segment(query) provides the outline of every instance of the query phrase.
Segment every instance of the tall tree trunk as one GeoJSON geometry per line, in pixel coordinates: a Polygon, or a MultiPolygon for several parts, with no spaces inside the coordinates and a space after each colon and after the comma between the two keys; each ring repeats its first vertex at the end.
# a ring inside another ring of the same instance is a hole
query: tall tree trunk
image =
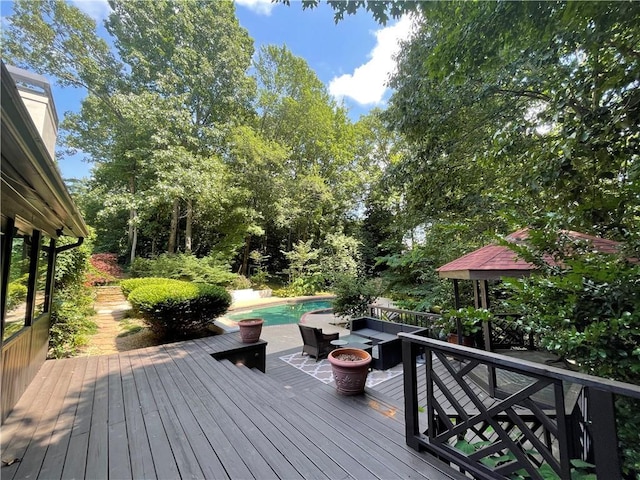
{"type": "Polygon", "coordinates": [[[248,268],[250,252],[251,235],[247,235],[245,238],[245,244],[244,248],[243,259],[241,269],[239,273],[242,275],[247,276],[248,274],[248,268]]]}
{"type": "Polygon", "coordinates": [[[135,223],[133,229],[133,233],[132,237],[131,246],[130,263],[133,263],[135,259],[136,255],[137,242],[138,238],[137,219],[137,212],[134,208],[134,219],[135,223]]]}
{"type": "MultiPolygon", "coordinates": [[[[130,262],[132,263],[134,260],[136,255],[135,252],[137,244],[137,209],[134,207],[130,209],[130,216],[128,228],[128,245],[130,249],[130,262]]],[[[129,180],[129,192],[133,197],[135,194],[135,177],[131,176],[129,180]]]]}
{"type": "Polygon", "coordinates": [[[185,253],[190,254],[192,253],[192,233],[193,211],[193,204],[191,199],[188,199],[187,202],[186,223],[185,232],[185,253]]]}
{"type": "Polygon", "coordinates": [[[177,237],[178,224],[179,216],[179,199],[175,199],[173,203],[171,219],[170,228],[170,232],[167,251],[170,255],[176,252],[177,237]]]}

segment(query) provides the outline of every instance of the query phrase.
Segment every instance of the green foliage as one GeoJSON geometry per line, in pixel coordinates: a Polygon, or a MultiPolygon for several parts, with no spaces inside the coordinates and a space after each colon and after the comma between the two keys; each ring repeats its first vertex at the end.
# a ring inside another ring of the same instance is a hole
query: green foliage
{"type": "Polygon", "coordinates": [[[134,308],[142,314],[145,321],[154,333],[165,339],[175,339],[186,338],[197,334],[204,330],[211,321],[226,311],[231,303],[231,298],[228,292],[219,286],[177,281],[169,279],[167,282],[141,286],[130,292],[128,299],[134,308]]]}
{"type": "Polygon", "coordinates": [[[562,267],[550,267],[543,273],[522,280],[506,280],[513,296],[509,304],[524,316],[524,321],[530,323],[540,335],[542,344],[551,351],[563,357],[575,360],[583,371],[600,376],[635,383],[640,382],[640,328],[640,266],[614,256],[595,253],[585,253],[579,257],[565,258],[562,267]]]}
{"type": "MultiPolygon", "coordinates": [[[[78,247],[70,249],[60,253],[56,258],[55,281],[55,286],[56,290],[62,290],[72,285],[76,285],[84,282],[86,274],[89,268],[89,261],[92,251],[92,237],[85,239],[83,244],[78,247]]],[[[76,243],[78,239],[67,237],[61,237],[57,242],[58,247],[70,244],[76,243]]]]}
{"type": "MultiPolygon", "coordinates": [[[[335,12],[334,19],[336,23],[342,21],[346,15],[352,15],[356,14],[358,10],[363,9],[370,13],[377,22],[384,25],[391,19],[399,19],[403,14],[423,10],[423,2],[412,0],[363,0],[353,1],[327,0],[327,4],[331,6],[335,12]]],[[[302,0],[303,9],[312,9],[317,7],[321,2],[321,0],[302,0]]],[[[273,0],[290,6],[291,0],[273,0]]]]}
{"type": "Polygon", "coordinates": [[[324,283],[324,276],[316,274],[305,277],[299,277],[285,287],[273,291],[273,295],[280,297],[290,297],[314,295],[316,293],[322,290],[324,283]]]}
{"type": "Polygon", "coordinates": [[[198,258],[192,255],[182,254],[170,255],[164,254],[152,259],[144,259],[139,257],[135,259],[130,268],[130,275],[133,277],[159,277],[220,285],[225,286],[233,284],[237,280],[238,276],[229,271],[230,267],[228,265],[222,264],[214,257],[210,257],[198,258]]]}
{"type": "Polygon", "coordinates": [[[445,333],[458,333],[458,324],[459,322],[464,336],[473,336],[481,331],[483,323],[490,321],[493,317],[492,313],[486,309],[477,309],[473,307],[467,307],[454,310],[450,310],[443,313],[441,326],[445,329],[445,333]]]}
{"type": "Polygon", "coordinates": [[[623,470],[628,478],[640,478],[640,400],[623,397],[618,397],[615,399],[616,417],[616,426],[620,443],[619,448],[623,466],[623,470]]]}
{"type": "MultiPolygon", "coordinates": [[[[431,311],[435,306],[453,307],[453,289],[450,281],[439,278],[436,268],[466,253],[482,243],[489,236],[478,232],[461,223],[435,222],[424,228],[418,229],[409,239],[410,246],[378,258],[378,263],[385,266],[381,276],[387,285],[388,294],[399,307],[417,311],[431,311]]],[[[464,284],[461,284],[462,303],[472,303],[473,295],[471,291],[467,291],[464,284]]]]}
{"type": "MultiPolygon", "coordinates": [[[[60,253],[56,258],[55,283],[55,289],[52,301],[50,338],[49,343],[49,355],[58,358],[76,355],[80,347],[86,344],[88,335],[95,333],[97,327],[91,318],[93,314],[93,298],[91,290],[84,285],[89,267],[89,260],[92,250],[93,232],[80,246],[60,253]]],[[[60,246],[76,243],[76,238],[60,237],[56,243],[60,246]]]]}
{"type": "Polygon", "coordinates": [[[266,269],[267,265],[268,256],[257,250],[255,250],[250,253],[250,258],[254,267],[250,279],[253,286],[258,289],[264,289],[268,288],[268,283],[270,276],[266,269]]]}
{"type": "Polygon", "coordinates": [[[295,281],[301,278],[310,277],[317,272],[320,268],[318,261],[321,251],[317,249],[312,248],[312,240],[305,241],[299,241],[290,252],[283,252],[289,263],[289,268],[284,272],[288,274],[291,281],[295,281]]]}
{"type": "MultiPolygon", "coordinates": [[[[512,294],[508,303],[511,310],[522,314],[524,322],[538,333],[543,346],[562,357],[574,360],[582,372],[635,384],[640,384],[640,271],[640,265],[617,255],[599,253],[589,244],[575,241],[556,232],[531,232],[530,247],[515,248],[522,255],[539,266],[540,272],[527,279],[505,280],[512,294]],[[554,264],[547,263],[553,257],[554,264]]],[[[628,472],[640,472],[639,419],[640,406],[637,401],[621,398],[616,401],[619,432],[624,469],[628,472]]]]}
{"type": "Polygon", "coordinates": [[[80,283],[75,284],[68,284],[55,292],[52,303],[49,348],[49,357],[60,358],[76,355],[81,347],[87,344],[88,336],[97,332],[97,325],[91,318],[94,312],[93,307],[93,298],[91,290],[80,283]]]}
{"type": "Polygon", "coordinates": [[[249,279],[242,275],[236,275],[232,282],[231,281],[230,287],[233,289],[246,289],[251,288],[252,284],[252,283],[249,279]]]}
{"type": "Polygon", "coordinates": [[[328,283],[332,283],[333,279],[342,275],[355,276],[360,269],[360,259],[359,248],[361,244],[356,238],[342,234],[330,234],[326,235],[322,249],[318,259],[320,267],[320,271],[328,283]]]}
{"type": "Polygon", "coordinates": [[[139,287],[144,286],[148,286],[158,284],[163,284],[179,282],[178,280],[169,279],[162,277],[142,277],[140,278],[134,278],[123,280],[120,283],[121,289],[125,297],[129,298],[128,297],[131,292],[139,287]]]}
{"type": "Polygon", "coordinates": [[[396,89],[385,118],[408,140],[410,152],[390,172],[397,181],[405,184],[408,209],[425,218],[454,218],[481,225],[507,218],[525,224],[538,210],[563,212],[573,216],[572,225],[581,229],[612,230],[618,234],[637,229],[639,116],[637,105],[639,62],[634,52],[640,30],[636,21],[640,8],[635,2],[423,2],[417,31],[399,55],[397,72],[389,84],[396,89]]]}
{"type": "Polygon", "coordinates": [[[23,285],[27,285],[28,277],[29,260],[28,253],[25,248],[25,243],[23,238],[14,239],[12,246],[11,259],[11,268],[9,274],[9,283],[17,282],[23,285]]]}
{"type": "Polygon", "coordinates": [[[19,282],[12,282],[8,284],[8,288],[6,306],[7,311],[10,311],[15,308],[21,304],[25,301],[27,296],[28,290],[26,286],[19,282]]]}
{"type": "Polygon", "coordinates": [[[333,285],[333,290],[336,296],[333,302],[333,309],[334,313],[341,317],[347,317],[354,318],[366,314],[367,307],[375,301],[382,293],[382,287],[381,282],[377,279],[368,279],[361,277],[343,275],[338,277],[333,285]]]}

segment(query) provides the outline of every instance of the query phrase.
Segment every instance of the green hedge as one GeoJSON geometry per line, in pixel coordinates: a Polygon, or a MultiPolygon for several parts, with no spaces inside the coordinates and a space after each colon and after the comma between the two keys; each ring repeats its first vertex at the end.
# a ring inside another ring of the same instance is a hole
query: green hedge
{"type": "Polygon", "coordinates": [[[140,313],[147,324],[155,334],[168,339],[178,339],[192,336],[205,329],[211,321],[226,312],[231,303],[231,297],[225,289],[218,286],[180,281],[168,279],[156,279],[151,284],[147,283],[132,290],[128,296],[128,299],[136,311],[140,313]]]}
{"type": "Polygon", "coordinates": [[[124,280],[120,282],[120,286],[124,296],[128,298],[130,293],[134,290],[140,287],[144,286],[160,284],[165,284],[169,282],[178,282],[178,286],[186,282],[171,279],[156,277],[145,277],[143,278],[136,278],[124,280]]]}

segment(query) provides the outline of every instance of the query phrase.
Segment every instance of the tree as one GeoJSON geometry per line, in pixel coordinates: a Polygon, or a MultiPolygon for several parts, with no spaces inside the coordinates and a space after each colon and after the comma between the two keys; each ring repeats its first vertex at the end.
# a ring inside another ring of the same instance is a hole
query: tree
{"type": "Polygon", "coordinates": [[[235,8],[232,1],[219,1],[165,0],[148,3],[128,0],[111,1],[110,5],[113,11],[106,23],[107,30],[113,36],[116,49],[123,60],[131,69],[131,80],[134,88],[152,90],[164,97],[177,96],[182,99],[182,107],[190,112],[194,128],[206,128],[198,133],[203,136],[216,134],[205,130],[211,127],[221,128],[228,124],[235,124],[251,115],[250,103],[255,93],[255,84],[252,78],[246,75],[253,53],[253,41],[235,17],[235,8]]]}
{"type": "Polygon", "coordinates": [[[385,268],[377,261],[380,258],[402,250],[402,239],[407,229],[411,228],[410,223],[403,222],[402,185],[393,183],[386,180],[387,171],[402,158],[404,145],[400,136],[386,127],[382,120],[382,110],[374,109],[367,115],[360,118],[356,125],[357,133],[357,155],[366,174],[363,178],[365,182],[362,187],[363,193],[360,208],[364,214],[359,230],[359,237],[362,241],[361,250],[366,274],[378,273],[385,268]]]}
{"type": "Polygon", "coordinates": [[[108,44],[95,33],[96,27],[95,21],[64,1],[50,0],[26,1],[19,0],[13,3],[13,13],[2,32],[3,54],[4,61],[33,70],[38,73],[55,77],[60,85],[85,89],[102,101],[106,107],[111,108],[110,96],[125,83],[126,76],[121,62],[113,55],[108,44]]]}
{"type": "MultiPolygon", "coordinates": [[[[289,155],[287,149],[275,141],[266,139],[258,132],[248,126],[239,126],[232,130],[229,139],[229,153],[227,160],[229,167],[234,173],[233,180],[238,190],[239,203],[244,205],[245,223],[246,228],[239,273],[243,275],[248,275],[249,261],[253,246],[252,242],[255,237],[264,237],[273,225],[283,225],[283,219],[285,212],[285,196],[283,196],[287,185],[284,175],[284,163],[289,155]]],[[[266,252],[266,247],[263,242],[259,251],[266,252]]]]}
{"type": "Polygon", "coordinates": [[[268,46],[261,50],[255,63],[256,74],[259,90],[257,109],[259,113],[257,128],[263,137],[280,145],[289,152],[283,164],[283,173],[287,180],[282,193],[285,203],[281,222],[276,225],[284,230],[277,234],[288,237],[286,249],[290,249],[297,240],[320,239],[323,233],[336,228],[344,222],[355,198],[359,195],[362,175],[356,155],[356,133],[343,107],[337,105],[331,98],[325,87],[303,59],[295,56],[285,47],[268,46]]]}
{"type": "MultiPolygon", "coordinates": [[[[420,11],[423,7],[421,2],[413,0],[327,0],[327,2],[335,11],[334,19],[337,23],[343,19],[345,14],[351,15],[356,13],[360,9],[364,9],[372,14],[375,20],[384,25],[391,18],[395,19],[400,18],[403,14],[411,12],[420,11]]],[[[302,0],[302,5],[304,9],[311,8],[315,8],[320,4],[320,0],[302,0]]],[[[285,4],[290,6],[290,0],[275,0],[285,4]]]]}
{"type": "Polygon", "coordinates": [[[418,31],[399,56],[398,70],[390,85],[395,88],[386,119],[411,143],[411,153],[396,169],[397,177],[407,178],[408,202],[412,210],[430,216],[475,219],[495,219],[504,211],[524,224],[540,208],[573,216],[572,227],[620,237],[637,224],[638,186],[637,178],[640,99],[637,80],[640,69],[637,51],[638,26],[636,21],[640,8],[635,3],[575,2],[562,3],[540,2],[487,2],[481,3],[449,2],[424,4],[418,31]]]}
{"type": "Polygon", "coordinates": [[[106,25],[120,57],[96,34],[94,22],[77,9],[61,1],[50,0],[41,2],[16,2],[4,43],[12,60],[19,64],[53,76],[62,84],[84,87],[89,93],[79,114],[67,116],[63,125],[69,145],[84,151],[96,163],[97,188],[115,194],[106,198],[106,206],[116,210],[126,207],[129,212],[128,244],[132,260],[135,255],[141,221],[151,218],[156,222],[166,221],[170,226],[166,249],[176,250],[181,208],[186,209],[185,250],[193,250],[193,223],[209,205],[198,203],[215,197],[209,190],[220,188],[219,182],[226,174],[221,163],[226,135],[231,127],[248,119],[252,114],[250,102],[255,92],[255,81],[246,75],[253,51],[252,40],[235,19],[233,2],[200,2],[166,1],[147,4],[127,1],[109,3],[114,11],[106,25]],[[158,216],[168,202],[171,214],[165,219],[158,216]]]}
{"type": "Polygon", "coordinates": [[[162,97],[175,99],[177,110],[184,110],[189,113],[175,138],[165,138],[166,147],[162,157],[168,160],[169,172],[164,172],[165,186],[173,190],[172,211],[168,251],[175,252],[180,202],[186,202],[185,250],[192,251],[192,228],[197,195],[203,183],[194,172],[207,172],[209,165],[202,160],[222,153],[223,132],[231,125],[240,123],[250,115],[250,101],[254,94],[255,84],[246,74],[253,52],[253,41],[236,20],[233,2],[176,1],[157,1],[150,4],[133,1],[109,2],[113,12],[106,23],[107,30],[113,35],[118,53],[131,68],[131,80],[134,89],[145,89],[155,92],[162,97]]]}

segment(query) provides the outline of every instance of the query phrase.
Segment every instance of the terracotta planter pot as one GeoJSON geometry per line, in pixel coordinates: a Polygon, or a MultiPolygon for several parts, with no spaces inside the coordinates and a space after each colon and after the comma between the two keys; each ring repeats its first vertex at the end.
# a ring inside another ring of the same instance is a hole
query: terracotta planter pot
{"type": "Polygon", "coordinates": [[[244,343],[254,343],[258,341],[260,337],[261,332],[264,321],[262,318],[252,318],[248,319],[240,320],[237,322],[239,328],[241,340],[244,343]]]}
{"type": "MultiPolygon", "coordinates": [[[[470,347],[474,347],[475,345],[474,338],[469,336],[463,336],[463,341],[462,345],[465,346],[470,347]]],[[[447,337],[447,341],[450,343],[454,344],[458,344],[458,334],[456,333],[449,333],[447,337]]]]}
{"type": "Polygon", "coordinates": [[[345,395],[356,395],[364,393],[364,389],[371,361],[371,355],[364,350],[352,348],[339,348],[329,353],[328,359],[332,366],[333,375],[338,393],[345,395]],[[346,360],[339,358],[344,355],[348,355],[358,358],[355,360],[346,360]]]}

